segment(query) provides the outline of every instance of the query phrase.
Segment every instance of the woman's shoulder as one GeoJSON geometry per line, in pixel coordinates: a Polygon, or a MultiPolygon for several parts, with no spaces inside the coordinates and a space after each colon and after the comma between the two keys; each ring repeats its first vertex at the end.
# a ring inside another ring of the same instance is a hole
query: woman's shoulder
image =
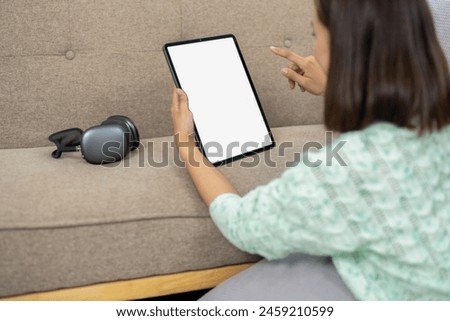
{"type": "Polygon", "coordinates": [[[341,156],[349,166],[348,170],[355,170],[368,173],[376,173],[381,171],[380,166],[387,172],[391,167],[400,170],[404,167],[409,167],[417,165],[422,167],[426,164],[446,167],[450,153],[450,144],[447,143],[450,139],[450,125],[439,131],[431,133],[420,135],[415,131],[406,128],[402,128],[390,123],[377,123],[363,130],[346,133],[340,136],[334,144],[345,144],[341,151],[341,156]]]}
{"type": "Polygon", "coordinates": [[[358,141],[374,143],[389,143],[395,139],[402,138],[411,138],[418,137],[416,132],[408,129],[399,127],[394,124],[386,122],[381,122],[372,125],[364,129],[350,132],[341,135],[339,139],[344,139],[350,141],[358,141]]]}
{"type": "Polygon", "coordinates": [[[329,178],[324,180],[343,182],[352,175],[375,180],[380,175],[394,171],[406,171],[403,167],[410,167],[417,163],[421,165],[433,163],[433,166],[445,167],[450,153],[450,126],[432,134],[420,135],[417,132],[388,123],[377,123],[363,130],[345,133],[341,135],[330,144],[323,147],[320,151],[308,153],[302,157],[303,164],[292,169],[287,176],[298,176],[308,171],[316,177],[329,178]]]}
{"type": "Polygon", "coordinates": [[[339,141],[344,141],[348,145],[348,149],[351,150],[365,149],[369,147],[375,148],[380,151],[384,150],[408,148],[408,146],[417,146],[415,147],[428,146],[432,141],[434,146],[441,144],[439,143],[447,142],[450,138],[450,125],[438,131],[421,135],[417,131],[406,128],[403,128],[391,123],[385,122],[381,122],[372,125],[362,130],[345,133],[339,137],[339,141]]]}

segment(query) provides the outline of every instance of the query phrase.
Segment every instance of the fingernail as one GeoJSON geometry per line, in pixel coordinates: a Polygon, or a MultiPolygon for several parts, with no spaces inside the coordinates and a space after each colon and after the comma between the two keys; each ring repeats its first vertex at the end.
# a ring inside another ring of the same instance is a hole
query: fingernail
{"type": "Polygon", "coordinates": [[[287,68],[283,68],[281,71],[283,75],[287,75],[289,71],[287,68]]]}
{"type": "Polygon", "coordinates": [[[270,45],[270,49],[274,51],[277,51],[279,49],[277,47],[271,46],[270,45]]]}
{"type": "Polygon", "coordinates": [[[177,89],[177,94],[179,95],[183,95],[184,93],[181,89],[177,89]]]}

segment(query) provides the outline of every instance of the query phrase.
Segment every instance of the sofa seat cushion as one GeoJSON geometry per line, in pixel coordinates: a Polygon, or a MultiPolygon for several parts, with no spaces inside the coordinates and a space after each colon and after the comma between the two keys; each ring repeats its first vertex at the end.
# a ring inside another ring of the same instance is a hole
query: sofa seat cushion
{"type": "MultiPolygon", "coordinates": [[[[64,154],[60,160],[51,159],[52,147],[25,149],[0,150],[2,165],[0,169],[0,257],[0,297],[121,280],[210,268],[257,261],[258,257],[239,251],[226,241],[209,218],[208,209],[201,201],[186,171],[174,155],[173,137],[142,140],[141,147],[120,163],[103,166],[93,166],[82,160],[79,153],[64,154]]],[[[325,131],[322,125],[311,125],[273,129],[277,147],[267,152],[235,162],[220,168],[237,188],[240,193],[244,193],[279,176],[307,142],[313,141],[323,144],[325,140],[325,131]]]]}

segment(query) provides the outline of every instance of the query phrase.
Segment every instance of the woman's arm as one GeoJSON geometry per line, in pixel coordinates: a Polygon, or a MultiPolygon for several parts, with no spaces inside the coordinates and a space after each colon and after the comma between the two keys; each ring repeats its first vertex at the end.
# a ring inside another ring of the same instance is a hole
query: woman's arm
{"type": "Polygon", "coordinates": [[[186,94],[180,89],[174,89],[173,92],[171,113],[174,127],[175,138],[181,159],[185,162],[187,169],[201,197],[208,207],[218,196],[224,194],[237,194],[236,190],[217,168],[216,168],[207,160],[196,146],[194,136],[193,116],[188,107],[188,102],[186,94]]]}
{"type": "MultiPolygon", "coordinates": [[[[300,166],[287,170],[283,176],[253,190],[243,197],[239,196],[234,188],[218,169],[212,166],[195,145],[194,134],[193,117],[188,107],[187,97],[183,91],[174,89],[172,105],[172,115],[176,142],[181,156],[201,197],[208,206],[213,220],[226,238],[233,244],[244,251],[261,255],[270,259],[282,258],[291,253],[302,252],[319,255],[329,255],[351,251],[362,244],[358,234],[348,232],[351,228],[348,223],[356,221],[339,215],[334,203],[329,199],[328,188],[334,193],[338,190],[347,196],[349,192],[342,192],[347,188],[351,188],[352,184],[348,184],[347,180],[339,178],[348,176],[346,167],[329,168],[325,166],[314,168],[300,166]],[[338,186],[326,182],[338,179],[338,186]]],[[[317,154],[318,159],[325,163],[327,157],[325,151],[317,154]]]]}

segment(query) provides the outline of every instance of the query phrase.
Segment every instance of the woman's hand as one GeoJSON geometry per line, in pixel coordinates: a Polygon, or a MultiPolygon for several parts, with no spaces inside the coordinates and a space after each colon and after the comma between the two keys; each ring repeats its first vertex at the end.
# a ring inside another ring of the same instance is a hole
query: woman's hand
{"type": "Polygon", "coordinates": [[[188,106],[188,99],[185,93],[180,89],[174,88],[173,90],[171,111],[172,115],[172,119],[174,131],[175,141],[177,145],[180,155],[185,162],[188,158],[190,151],[195,148],[194,133],[194,128],[193,115],[188,106]]]}
{"type": "Polygon", "coordinates": [[[236,190],[217,168],[216,168],[204,157],[199,148],[196,147],[194,136],[194,130],[193,115],[188,106],[188,99],[185,93],[180,89],[174,88],[173,93],[171,111],[175,138],[181,158],[185,163],[187,169],[201,197],[207,206],[210,206],[214,199],[223,194],[228,193],[238,194],[236,190]]]}
{"type": "Polygon", "coordinates": [[[279,56],[287,59],[293,63],[287,68],[282,69],[282,74],[288,79],[291,90],[295,88],[295,84],[298,84],[302,91],[307,91],[312,94],[322,96],[325,94],[327,81],[327,75],[325,71],[313,56],[305,57],[300,56],[291,51],[275,47],[271,47],[272,52],[279,56]]]}

